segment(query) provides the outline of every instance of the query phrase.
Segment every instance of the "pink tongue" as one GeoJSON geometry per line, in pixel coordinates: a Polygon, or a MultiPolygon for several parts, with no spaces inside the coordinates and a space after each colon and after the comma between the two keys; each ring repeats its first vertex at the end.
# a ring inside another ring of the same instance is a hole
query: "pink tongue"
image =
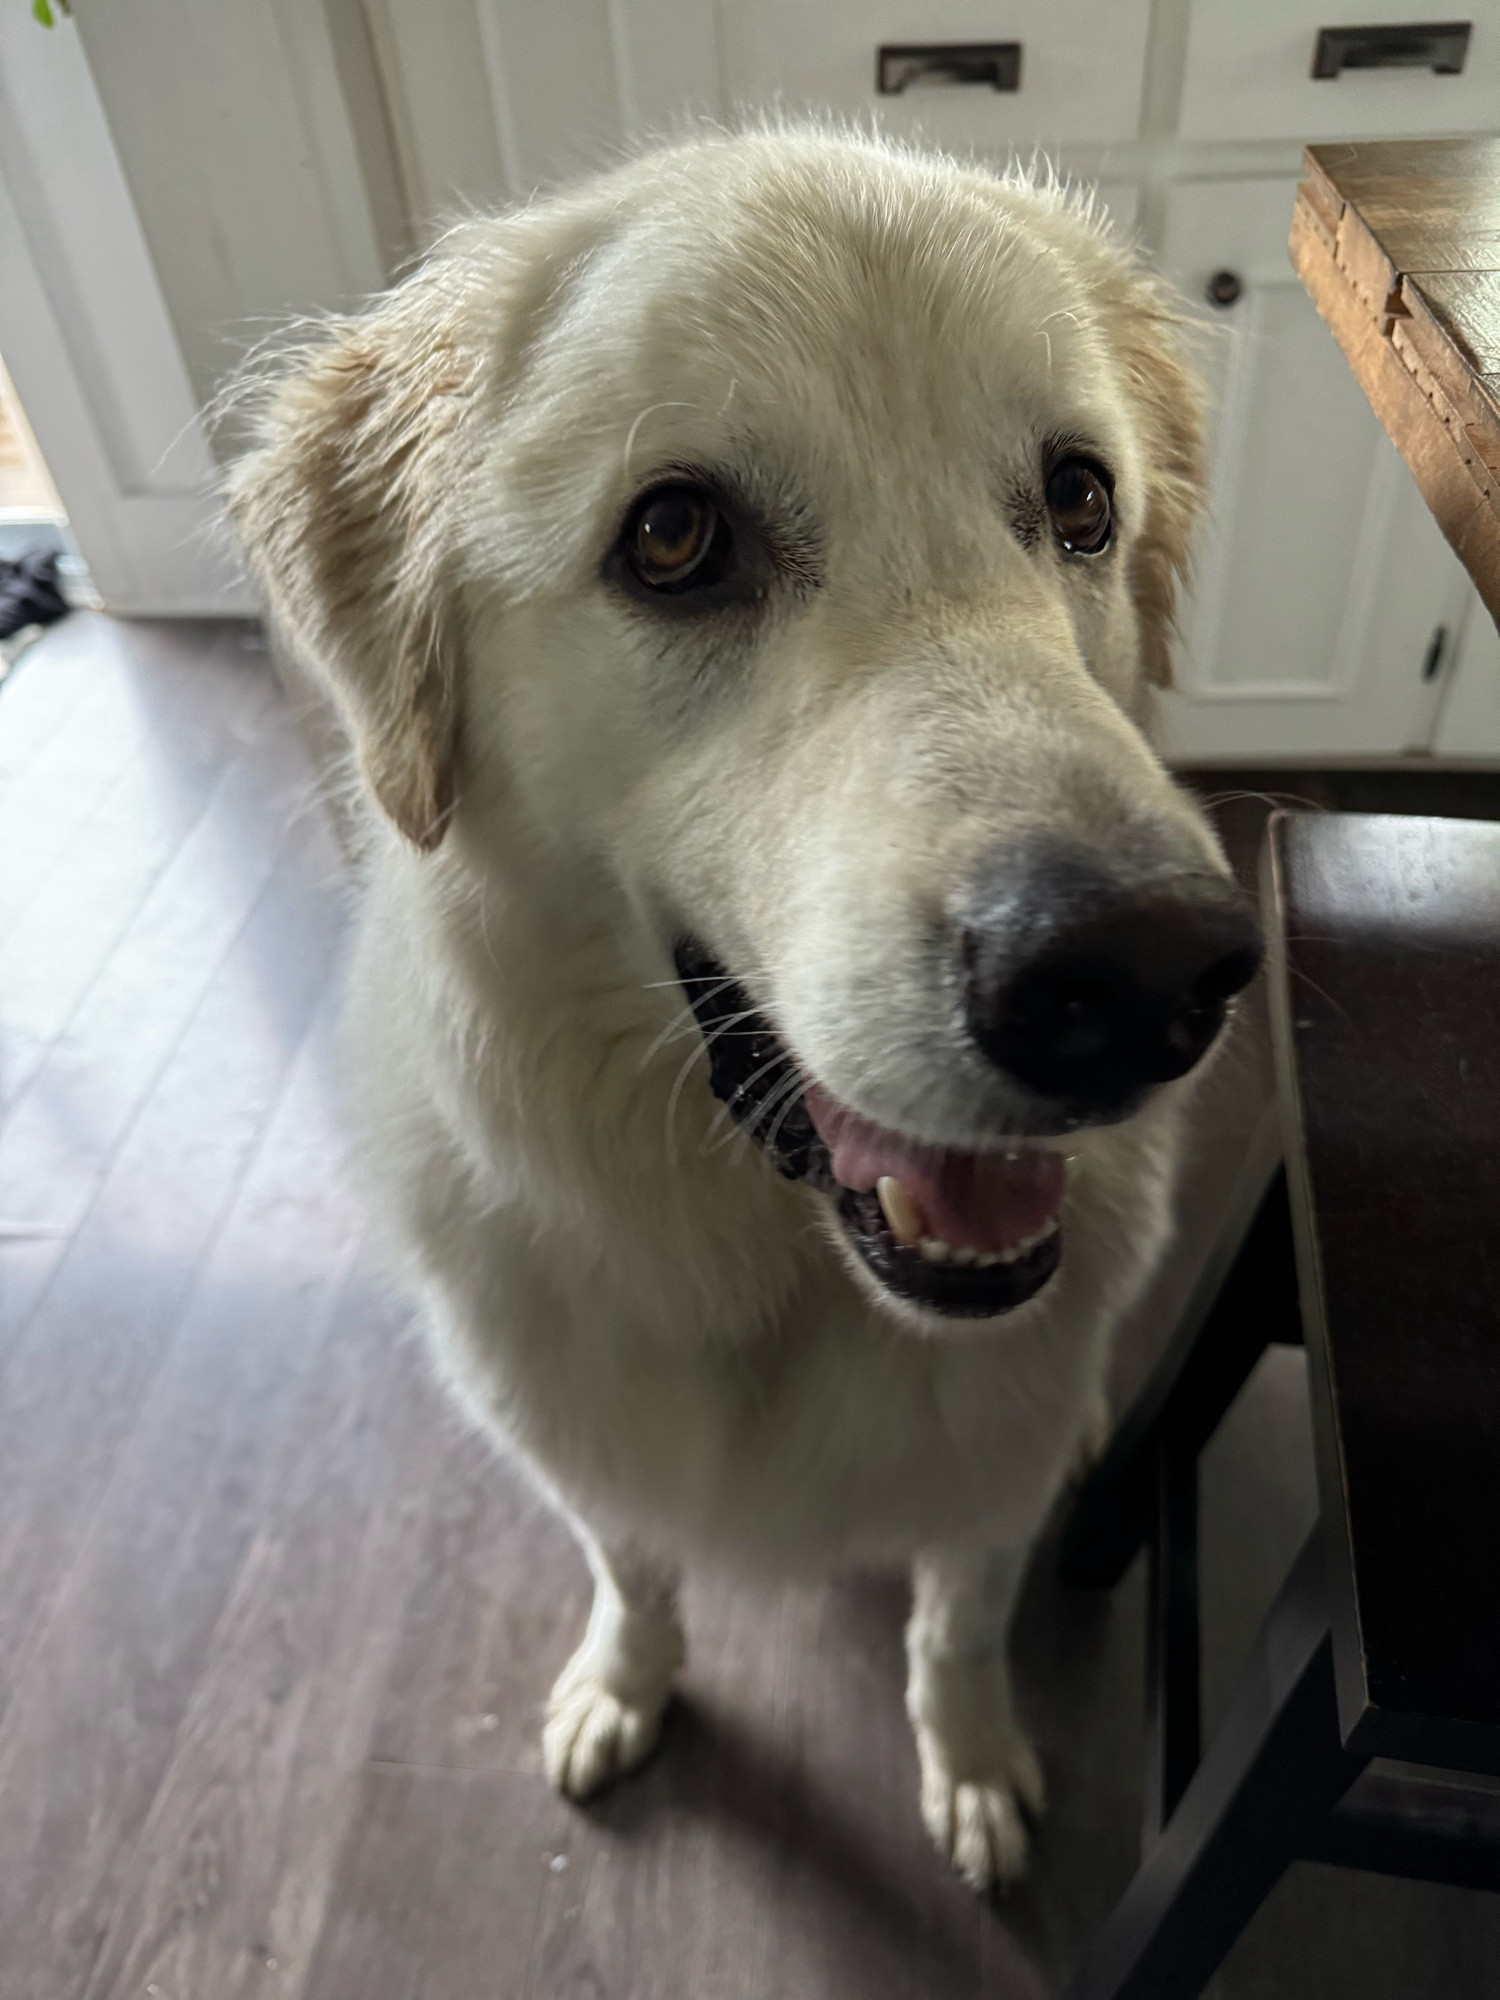
{"type": "Polygon", "coordinates": [[[834,1176],[844,1186],[857,1191],[871,1190],[884,1175],[897,1179],[922,1214],[924,1234],[979,1251],[1003,1251],[1033,1235],[1056,1216],[1065,1194],[1066,1170],[1062,1154],[1036,1145],[1013,1153],[966,1153],[923,1145],[875,1125],[842,1106],[813,1083],[804,1099],[816,1128],[829,1148],[834,1176]]]}

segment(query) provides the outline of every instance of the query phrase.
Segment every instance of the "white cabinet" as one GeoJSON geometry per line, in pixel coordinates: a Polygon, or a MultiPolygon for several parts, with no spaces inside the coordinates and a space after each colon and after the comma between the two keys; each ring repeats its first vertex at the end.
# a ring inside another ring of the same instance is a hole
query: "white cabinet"
{"type": "Polygon", "coordinates": [[[1427,747],[1473,591],[1292,269],[1285,250],[1296,180],[1280,178],[1181,182],[1169,194],[1162,261],[1204,315],[1202,351],[1217,393],[1210,514],[1200,545],[1194,590],[1182,620],[1177,689],[1162,700],[1165,745],[1181,761],[1276,761],[1395,756],[1427,747]],[[1233,272],[1239,299],[1221,310],[1203,303],[1209,277],[1233,272]]]}
{"type": "MultiPolygon", "coordinates": [[[[998,162],[1041,146],[1084,164],[1117,228],[1138,227],[1205,320],[1202,351],[1217,397],[1212,508],[1184,618],[1177,687],[1160,702],[1166,750],[1184,764],[1393,759],[1465,741],[1464,754],[1500,758],[1500,712],[1469,706],[1484,679],[1459,650],[1473,593],[1290,266],[1286,245],[1296,183],[1296,145],[1254,176],[1215,169],[1225,144],[1378,129],[1423,131],[1500,116],[1500,19],[1476,19],[1466,72],[1455,79],[1412,69],[1309,80],[1321,0],[1194,0],[1191,6],[1127,0],[691,0],[584,0],[548,11],[527,0],[378,0],[373,8],[386,101],[419,226],[454,203],[524,196],[540,178],[578,170],[684,111],[828,110],[998,162]],[[1020,42],[1020,90],[954,83],[876,94],[877,51],[883,44],[1020,42]],[[1224,311],[1202,303],[1209,275],[1234,271],[1242,295],[1224,311]],[[1180,104],[1171,79],[1169,16],[1179,24],[1180,104]]],[[[1359,20],[1412,19],[1412,0],[1371,0],[1359,20]]]]}
{"type": "Polygon", "coordinates": [[[547,8],[531,0],[377,0],[370,13],[393,138],[420,241],[454,204],[524,197],[542,180],[587,169],[616,155],[622,139],[679,127],[685,114],[752,115],[767,108],[840,114],[993,158],[1013,147],[1131,141],[1139,128],[1151,0],[1013,0],[998,12],[984,0],[817,0],[581,0],[547,8]],[[897,95],[876,93],[877,55],[882,45],[991,43],[1020,43],[1019,89],[997,90],[984,83],[914,83],[897,95]]]}
{"type": "Polygon", "coordinates": [[[1500,631],[1476,597],[1458,641],[1456,655],[1432,739],[1433,753],[1448,761],[1480,760],[1492,764],[1500,751],[1500,631]]]}
{"type": "MultiPolygon", "coordinates": [[[[996,166],[1040,155],[1100,189],[1113,220],[1160,259],[1204,319],[1203,353],[1217,390],[1212,512],[1184,620],[1178,686],[1161,700],[1168,752],[1184,762],[1250,763],[1440,755],[1500,761],[1500,664],[1491,627],[1290,266],[1286,246],[1301,143],[1318,139],[1500,129],[1500,0],[1456,10],[1444,0],[1364,0],[1341,15],[1367,27],[1467,17],[1473,25],[1462,75],[1411,67],[1310,77],[1319,30],[1342,22],[1321,0],[494,0],[223,0],[186,11],[153,0],[81,6],[79,20],[194,387],[202,395],[233,358],[232,329],[260,332],[275,315],[342,304],[462,207],[528,199],[538,184],[608,164],[641,137],[678,130],[696,113],[727,121],[808,109],[918,137],[996,166]],[[876,93],[881,45],[1019,43],[1019,89],[936,82],[876,93]],[[1201,304],[1210,274],[1235,272],[1241,295],[1219,312],[1201,304]]],[[[11,40],[49,41],[27,20],[11,40]]]]}
{"type": "Polygon", "coordinates": [[[1193,0],[1179,126],[1182,138],[1212,141],[1284,138],[1306,143],[1340,139],[1424,136],[1494,128],[1500,105],[1500,11],[1491,0],[1459,7],[1446,0],[1360,0],[1354,5],[1330,5],[1328,0],[1193,0]],[[1444,75],[1420,64],[1382,68],[1347,68],[1335,77],[1315,79],[1311,72],[1320,29],[1352,24],[1420,29],[1467,19],[1471,31],[1461,73],[1444,75]]]}
{"type": "Polygon", "coordinates": [[[724,75],[731,104],[815,106],[866,117],[876,112],[887,130],[915,133],[934,143],[1003,152],[1008,146],[1102,144],[1133,139],[1138,129],[1146,63],[1150,0],[1011,0],[997,7],[992,0],[741,0],[727,0],[720,12],[724,75]],[[876,96],[876,52],[881,45],[999,43],[1021,44],[1019,89],[1004,92],[975,83],[914,85],[897,95],[876,96]]]}

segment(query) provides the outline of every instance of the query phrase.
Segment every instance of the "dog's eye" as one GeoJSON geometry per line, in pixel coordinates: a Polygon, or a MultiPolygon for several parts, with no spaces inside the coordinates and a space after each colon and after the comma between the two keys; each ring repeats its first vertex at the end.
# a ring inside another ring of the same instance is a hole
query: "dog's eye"
{"type": "Polygon", "coordinates": [[[684,483],[660,487],[642,497],[627,521],[623,542],[625,556],[638,579],[652,589],[666,591],[680,590],[717,581],[725,574],[732,556],[732,539],[722,514],[707,491],[684,483]]]}
{"type": "Polygon", "coordinates": [[[1112,503],[1109,477],[1095,462],[1076,456],[1059,460],[1047,474],[1045,494],[1055,533],[1062,547],[1070,553],[1092,555],[1104,551],[1110,540],[1112,528],[1112,503]]]}

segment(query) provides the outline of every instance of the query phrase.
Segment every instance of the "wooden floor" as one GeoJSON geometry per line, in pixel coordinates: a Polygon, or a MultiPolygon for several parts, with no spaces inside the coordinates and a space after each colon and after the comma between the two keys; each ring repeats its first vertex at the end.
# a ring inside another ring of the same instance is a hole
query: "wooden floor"
{"type": "MultiPolygon", "coordinates": [[[[327,1050],[342,925],[341,870],[285,707],[250,626],[124,626],[82,613],[31,651],[0,695],[0,1991],[14,2000],[931,2000],[1050,1995],[1132,1870],[1140,1781],[1140,1576],[1106,1600],[1062,1593],[1040,1559],[1025,1597],[1015,1655],[1022,1702],[1049,1766],[1055,1801],[1028,1884],[1000,1909],[980,1906],[937,1864],[916,1818],[914,1761],[901,1712],[900,1584],[872,1577],[765,1597],[698,1580],[687,1602],[693,1660],[659,1754],[640,1777],[586,1813],[556,1801],[538,1771],[538,1708],[586,1613],[585,1574],[564,1533],[441,1404],[344,1179],[327,1050]]],[[[1303,1867],[1277,1890],[1215,1985],[1219,2000],[1474,2000],[1500,1990],[1500,1900],[1303,1867]]],[[[1273,1354],[1210,1451],[1206,1474],[1208,1693],[1216,1707],[1314,1504],[1299,1356],[1273,1354]]],[[[1224,1069],[1230,1094],[1258,1088],[1254,1051],[1224,1069]]]]}

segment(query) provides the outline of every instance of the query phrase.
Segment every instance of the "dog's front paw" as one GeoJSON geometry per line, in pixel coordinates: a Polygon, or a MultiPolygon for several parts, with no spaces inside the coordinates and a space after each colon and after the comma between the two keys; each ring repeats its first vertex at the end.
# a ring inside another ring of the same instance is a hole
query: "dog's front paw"
{"type": "Polygon", "coordinates": [[[1046,1806],[1045,1783],[1040,1764],[1027,1739],[1016,1731],[998,1767],[983,1774],[957,1776],[945,1746],[930,1730],[917,1728],[917,1745],[921,1769],[921,1808],[925,1824],[938,1849],[971,1887],[981,1893],[1008,1887],[1026,1871],[1030,1842],[1024,1814],[1039,1818],[1046,1806]]]}
{"type": "Polygon", "coordinates": [[[580,1801],[611,1780],[631,1770],[649,1754],[659,1734],[665,1698],[650,1706],[635,1706],[620,1698],[592,1672],[574,1672],[570,1665],[552,1690],[543,1735],[543,1753],[546,1776],[556,1789],[569,1798],[580,1801]]]}

